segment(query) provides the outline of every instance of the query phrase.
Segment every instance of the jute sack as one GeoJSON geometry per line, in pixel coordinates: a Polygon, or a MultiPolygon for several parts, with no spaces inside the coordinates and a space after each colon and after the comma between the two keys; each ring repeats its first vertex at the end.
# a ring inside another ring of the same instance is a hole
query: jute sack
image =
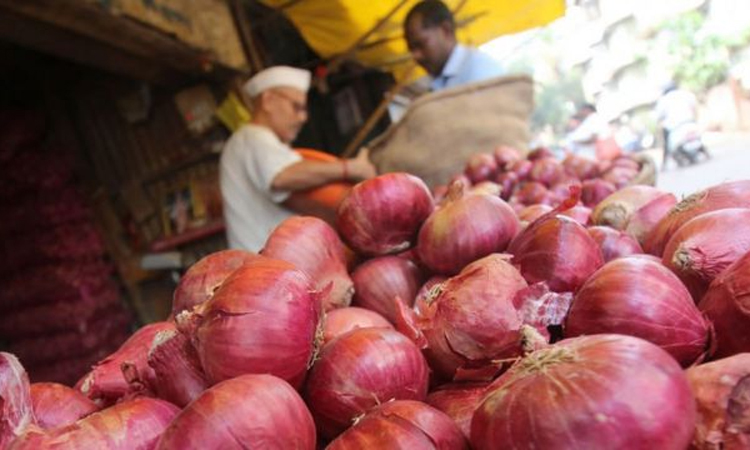
{"type": "Polygon", "coordinates": [[[479,152],[492,152],[498,145],[509,145],[525,152],[530,139],[529,119],[533,109],[533,80],[527,76],[507,76],[440,91],[423,96],[411,104],[403,118],[366,146],[371,149],[371,158],[380,173],[403,171],[419,176],[431,187],[446,183],[452,176],[462,171],[470,155],[479,152]]]}

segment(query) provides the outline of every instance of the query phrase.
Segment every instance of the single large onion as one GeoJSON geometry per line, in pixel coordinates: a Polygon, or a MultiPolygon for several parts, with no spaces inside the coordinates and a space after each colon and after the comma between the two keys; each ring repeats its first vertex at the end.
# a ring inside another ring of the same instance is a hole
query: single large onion
{"type": "Polygon", "coordinates": [[[634,237],[626,233],[607,226],[594,226],[588,228],[588,233],[598,244],[605,262],[608,262],[614,259],[635,254],[642,254],[643,250],[634,237]]]}
{"type": "Polygon", "coordinates": [[[353,282],[347,271],[344,246],[334,229],[324,221],[315,217],[294,216],[279,224],[269,236],[261,253],[265,256],[289,262],[308,274],[313,281],[317,290],[326,292],[323,296],[322,301],[324,310],[329,310],[350,305],[354,289],[353,282]]]}
{"type": "Polygon", "coordinates": [[[137,331],[114,353],[97,363],[92,370],[79,381],[76,386],[84,395],[98,403],[109,405],[119,400],[127,394],[132,393],[134,388],[131,384],[132,379],[127,379],[123,369],[127,369],[129,376],[141,381],[140,387],[146,389],[153,385],[155,376],[153,371],[147,363],[148,351],[157,333],[166,330],[174,329],[174,324],[170,322],[157,322],[143,327],[137,331]]]}
{"type": "Polygon", "coordinates": [[[442,411],[452,418],[466,438],[470,438],[471,422],[474,412],[484,398],[488,387],[488,383],[453,383],[455,384],[444,385],[431,392],[427,397],[426,402],[432,406],[442,411]]]}
{"type": "Polygon", "coordinates": [[[423,181],[415,176],[404,173],[390,173],[367,180],[355,185],[340,205],[337,214],[337,228],[346,242],[358,252],[370,255],[380,255],[394,253],[405,250],[412,246],[421,225],[432,212],[434,208],[432,195],[423,181]]]}
{"type": "Polygon", "coordinates": [[[520,225],[516,216],[511,207],[498,197],[483,195],[463,195],[460,184],[453,184],[449,196],[449,202],[438,209],[427,219],[419,233],[417,250],[422,263],[436,273],[447,274],[456,274],[469,263],[489,254],[504,251],[509,242],[518,232],[520,225]]]}
{"type": "Polygon", "coordinates": [[[204,303],[212,297],[214,292],[227,277],[238,268],[247,262],[257,258],[256,254],[242,250],[231,249],[217,252],[206,256],[190,267],[181,279],[174,293],[172,309],[172,314],[176,315],[185,310],[189,310],[198,305],[204,303]]]}
{"type": "Polygon", "coordinates": [[[557,292],[574,291],[596,270],[604,263],[598,244],[589,235],[585,227],[569,217],[557,215],[552,212],[534,222],[512,241],[507,251],[514,255],[513,263],[518,266],[527,282],[532,283],[546,281],[551,289],[557,292]]]}
{"type": "Polygon", "coordinates": [[[750,250],[750,209],[733,208],[711,212],[694,218],[685,224],[672,236],[665,249],[662,262],[675,272],[686,285],[697,303],[703,297],[709,285],[720,273],[750,250]]]}
{"type": "Polygon", "coordinates": [[[494,155],[497,162],[499,168],[505,168],[509,164],[516,161],[521,159],[522,155],[520,151],[515,148],[503,145],[501,145],[494,150],[494,155]]]}
{"type": "Polygon", "coordinates": [[[162,331],[156,335],[148,354],[148,363],[155,373],[152,389],[158,397],[168,401],[180,407],[184,407],[200,395],[209,385],[195,349],[189,337],[175,329],[162,331]]]}
{"type": "Polygon", "coordinates": [[[670,193],[665,193],[664,195],[659,196],[642,206],[631,215],[625,230],[629,234],[636,238],[641,245],[646,241],[647,237],[657,225],[669,212],[677,203],[676,197],[670,193]]]}
{"type": "Polygon", "coordinates": [[[429,370],[426,362],[419,349],[403,335],[394,330],[383,328],[361,328],[343,335],[324,346],[309,375],[305,390],[307,402],[322,436],[329,439],[335,437],[351,425],[352,420],[379,404],[392,399],[423,400],[427,393],[429,370]]]}
{"type": "Polygon", "coordinates": [[[626,230],[631,217],[640,209],[659,197],[666,196],[674,198],[672,194],[664,192],[654,187],[642,185],[630,186],[615,192],[600,202],[594,209],[592,213],[592,222],[596,225],[605,225],[620,230],[626,230]]]}
{"type": "Polygon", "coordinates": [[[207,390],[179,414],[165,431],[156,448],[160,450],[195,448],[268,448],[310,450],[316,449],[316,433],[313,419],[299,394],[286,382],[272,375],[250,374],[224,381],[207,390]]]}
{"type": "Polygon", "coordinates": [[[16,357],[10,353],[0,352],[0,448],[5,448],[30,425],[34,423],[34,415],[30,393],[29,381],[28,376],[16,357]]]}
{"type": "Polygon", "coordinates": [[[672,235],[684,224],[693,218],[708,212],[729,208],[750,208],[750,179],[732,182],[723,183],[694,194],[684,199],[674,206],[652,231],[643,244],[644,250],[653,255],[662,256],[664,249],[672,235]]]}
{"type": "Polygon", "coordinates": [[[360,419],[355,424],[327,446],[327,450],[393,449],[426,449],[457,450],[468,449],[468,443],[454,422],[444,413],[422,402],[406,400],[396,400],[377,407],[360,419]]]}
{"type": "Polygon", "coordinates": [[[567,450],[580,449],[643,449],[684,450],[691,441],[695,417],[694,402],[686,376],[675,360],[660,348],[642,339],[620,335],[597,335],[564,340],[548,348],[533,352],[514,366],[494,383],[472,419],[471,442],[474,449],[523,448],[567,450]]]}
{"type": "Polygon", "coordinates": [[[582,184],[582,189],[581,200],[585,206],[592,208],[596,207],[599,203],[617,190],[617,189],[612,183],[599,179],[591,179],[589,180],[585,180],[582,184]]]}
{"type": "Polygon", "coordinates": [[[385,256],[369,260],[359,266],[351,276],[354,281],[355,293],[354,303],[358,306],[377,312],[391,322],[395,320],[394,300],[397,296],[406,301],[411,306],[416,295],[424,280],[424,276],[419,268],[410,260],[396,256],[385,256]]]}
{"type": "Polygon", "coordinates": [[[194,343],[204,370],[210,382],[215,383],[247,373],[267,373],[278,376],[298,388],[304,379],[314,348],[314,341],[320,313],[320,304],[316,293],[311,290],[312,282],[306,274],[287,262],[264,257],[259,257],[236,271],[225,281],[202,310],[186,317],[178,317],[182,329],[189,332],[194,327],[194,343]]]}
{"type": "Polygon", "coordinates": [[[97,405],[78,391],[62,384],[44,382],[40,383],[33,383],[30,387],[31,400],[37,425],[44,429],[49,429],[68,425],[99,410],[97,405]]]}
{"type": "Polygon", "coordinates": [[[750,251],[714,279],[705,295],[699,303],[699,309],[713,322],[716,332],[716,357],[723,357],[742,352],[750,352],[750,299],[750,251]]]}
{"type": "Polygon", "coordinates": [[[714,450],[718,449],[737,450],[750,448],[750,391],[750,354],[744,353],[687,369],[686,373],[697,403],[697,421],[691,449],[702,450],[714,450]]]}
{"type": "Polygon", "coordinates": [[[331,311],[326,314],[323,331],[323,346],[337,337],[359,328],[369,328],[378,327],[393,328],[392,324],[385,318],[381,315],[368,309],[356,307],[347,307],[331,311]]]}
{"type": "Polygon", "coordinates": [[[161,435],[180,410],[173,405],[162,400],[144,397],[140,397],[119,403],[107,409],[92,414],[71,425],[44,431],[32,426],[10,446],[11,450],[62,449],[107,449],[112,450],[153,449],[161,435]]]}
{"type": "Polygon", "coordinates": [[[565,336],[570,337],[590,334],[609,333],[632,335],[649,341],[663,348],[685,367],[701,359],[706,355],[710,342],[711,325],[698,310],[688,292],[677,277],[662,265],[649,259],[636,257],[626,257],[611,261],[595,272],[576,294],[565,322],[565,336]]]}
{"type": "Polygon", "coordinates": [[[565,158],[562,164],[567,173],[576,177],[581,180],[588,180],[597,176],[599,172],[597,163],[592,160],[575,154],[571,154],[565,158]]]}
{"type": "Polygon", "coordinates": [[[521,274],[508,261],[508,255],[493,254],[469,264],[457,275],[442,283],[425,316],[418,318],[416,325],[426,340],[427,346],[425,353],[433,370],[446,380],[461,379],[483,379],[496,373],[499,367],[495,360],[516,356],[520,351],[520,331],[522,320],[513,302],[516,293],[527,286],[521,274]]]}
{"type": "Polygon", "coordinates": [[[485,153],[475,153],[470,156],[465,169],[465,173],[472,183],[478,183],[492,179],[497,174],[498,166],[497,160],[495,159],[494,155],[485,153]]]}
{"type": "Polygon", "coordinates": [[[551,157],[535,160],[529,173],[528,180],[541,183],[547,187],[551,187],[561,180],[564,175],[564,169],[560,162],[551,157]]]}

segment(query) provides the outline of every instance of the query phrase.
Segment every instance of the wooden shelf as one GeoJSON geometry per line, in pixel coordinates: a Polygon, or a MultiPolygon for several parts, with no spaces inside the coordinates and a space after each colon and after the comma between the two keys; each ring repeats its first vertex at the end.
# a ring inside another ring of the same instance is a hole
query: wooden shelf
{"type": "Polygon", "coordinates": [[[225,231],[225,224],[223,220],[216,220],[199,227],[190,229],[180,234],[161,238],[154,240],[150,245],[150,251],[155,252],[161,252],[171,250],[184,245],[221,233],[225,231]]]}

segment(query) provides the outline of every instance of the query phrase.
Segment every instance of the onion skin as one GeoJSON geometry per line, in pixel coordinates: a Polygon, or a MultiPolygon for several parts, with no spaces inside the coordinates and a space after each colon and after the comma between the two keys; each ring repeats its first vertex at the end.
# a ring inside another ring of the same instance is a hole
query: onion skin
{"type": "Polygon", "coordinates": [[[651,186],[636,185],[620,189],[604,199],[595,207],[592,213],[592,223],[596,225],[604,225],[609,226],[618,230],[625,230],[632,215],[652,201],[664,195],[674,196],[651,186]]]}
{"type": "Polygon", "coordinates": [[[748,394],[750,387],[750,354],[745,353],[689,368],[686,373],[696,399],[697,407],[697,420],[695,434],[690,448],[697,450],[737,450],[750,448],[750,431],[748,427],[748,412],[750,405],[748,394]]]}
{"type": "Polygon", "coordinates": [[[673,358],[658,347],[638,338],[619,335],[597,335],[564,340],[546,349],[536,351],[515,365],[494,383],[473,417],[471,433],[472,447],[477,450],[504,448],[565,449],[643,449],[684,450],[692,438],[695,416],[694,401],[686,376],[673,358]]]}
{"type": "Polygon", "coordinates": [[[218,287],[231,273],[241,266],[257,257],[256,253],[234,249],[229,249],[210,254],[192,265],[183,276],[175,290],[173,300],[172,314],[176,315],[185,310],[191,310],[196,306],[204,303],[211,298],[218,287]]]}
{"type": "Polygon", "coordinates": [[[682,226],[672,237],[666,246],[662,263],[677,274],[690,291],[696,303],[700,301],[711,283],[720,273],[750,250],[750,209],[735,208],[710,212],[694,218],[682,226]]]}
{"type": "Polygon", "coordinates": [[[155,375],[152,388],[158,397],[168,401],[182,408],[186,406],[201,394],[209,385],[202,367],[197,353],[189,337],[176,330],[163,331],[157,334],[148,353],[148,364],[153,370],[155,375]]]}
{"type": "Polygon", "coordinates": [[[468,442],[451,418],[442,412],[426,404],[417,401],[397,400],[376,407],[325,448],[329,450],[390,449],[411,449],[430,448],[450,450],[468,449],[468,442]]]}
{"type": "Polygon", "coordinates": [[[471,423],[472,417],[476,409],[483,400],[489,385],[488,383],[453,383],[455,384],[444,385],[439,387],[435,390],[428,394],[426,402],[430,405],[445,413],[452,418],[466,438],[470,439],[471,423]]]}
{"type": "Polygon", "coordinates": [[[592,226],[587,229],[589,234],[598,244],[605,262],[618,258],[638,254],[642,254],[643,250],[635,238],[628,234],[610,227],[604,226],[592,226]]]}
{"type": "Polygon", "coordinates": [[[315,335],[320,313],[320,303],[316,293],[311,290],[311,281],[308,276],[288,262],[263,257],[240,268],[228,278],[194,319],[197,323],[193,340],[204,370],[210,382],[215,383],[247,373],[267,373],[280,377],[296,387],[302,385],[313,352],[315,335]]]}
{"type": "Polygon", "coordinates": [[[26,427],[35,423],[35,418],[30,395],[29,379],[27,374],[16,357],[10,353],[0,352],[0,448],[5,448],[18,436],[22,433],[26,427]]]}
{"type": "Polygon", "coordinates": [[[324,221],[315,217],[295,216],[287,219],[277,226],[269,236],[261,253],[262,255],[294,264],[299,269],[305,272],[314,281],[314,285],[317,290],[322,291],[331,283],[330,291],[322,298],[324,310],[328,311],[336,308],[348,306],[351,302],[354,291],[354,284],[347,271],[347,263],[343,244],[334,229],[324,221]]]}
{"type": "Polygon", "coordinates": [[[323,331],[323,345],[344,334],[355,329],[362,328],[370,328],[376,327],[394,328],[388,320],[378,313],[365,308],[353,307],[347,307],[334,310],[326,314],[323,331]]]}
{"type": "Polygon", "coordinates": [[[629,234],[635,238],[643,246],[648,236],[657,225],[669,212],[676,205],[677,201],[676,197],[670,193],[666,193],[645,204],[631,215],[625,230],[629,234]]]}
{"type": "Polygon", "coordinates": [[[599,179],[583,180],[582,189],[581,200],[585,206],[592,208],[596,207],[599,203],[617,190],[617,189],[612,183],[599,179]]]}
{"type": "Polygon", "coordinates": [[[743,352],[750,352],[750,336],[747,332],[750,326],[750,263],[750,251],[719,275],[711,284],[706,294],[699,303],[699,308],[714,325],[716,333],[716,351],[714,356],[718,358],[729,356],[743,352]]]}
{"type": "Polygon", "coordinates": [[[510,199],[525,205],[531,205],[544,202],[548,194],[547,188],[542,184],[538,182],[527,181],[518,185],[516,191],[510,199]]]}
{"type": "Polygon", "coordinates": [[[480,183],[492,179],[497,174],[498,168],[498,162],[492,154],[482,153],[476,153],[469,157],[465,171],[466,175],[473,184],[480,183]]]}
{"type": "Polygon", "coordinates": [[[346,243],[358,252],[367,255],[381,255],[400,252],[411,247],[422,224],[432,212],[434,208],[432,195],[423,181],[415,176],[404,173],[389,173],[356,184],[338,207],[336,223],[337,228],[346,243]]]}
{"type": "Polygon", "coordinates": [[[560,214],[569,217],[573,219],[581,225],[586,226],[590,222],[590,218],[592,211],[591,209],[585,206],[581,205],[577,205],[569,209],[560,212],[560,214]]]}
{"type": "Polygon", "coordinates": [[[354,301],[356,305],[373,311],[381,315],[391,322],[395,321],[395,315],[393,299],[397,296],[407,301],[410,307],[424,279],[424,276],[418,266],[408,259],[396,256],[384,256],[369,260],[359,266],[352,274],[356,294],[354,301]]]}
{"type": "Polygon", "coordinates": [[[525,207],[519,212],[518,217],[521,222],[522,226],[525,227],[539,218],[553,210],[553,207],[545,204],[537,204],[525,207]]]}
{"type": "Polygon", "coordinates": [[[141,397],[119,403],[109,408],[92,414],[71,425],[44,431],[32,426],[10,446],[11,450],[34,450],[42,448],[69,449],[145,450],[154,448],[160,436],[180,410],[176,406],[162,400],[144,397],[141,397]]]}
{"type": "Polygon", "coordinates": [[[438,293],[440,288],[437,286],[448,279],[447,277],[438,275],[432,277],[425,282],[417,293],[414,303],[413,308],[417,315],[425,317],[431,314],[431,310],[434,305],[434,300],[438,293]]]}
{"type": "Polygon", "coordinates": [[[99,410],[97,405],[79,392],[67,386],[57,383],[42,382],[31,384],[30,389],[31,401],[37,425],[41,428],[48,429],[69,425],[99,410]]]}
{"type": "Polygon", "coordinates": [[[176,417],[163,434],[156,448],[162,450],[194,448],[199,444],[201,448],[239,449],[252,447],[263,448],[314,450],[316,445],[316,434],[314,422],[301,397],[288,383],[273,375],[254,374],[240,376],[220,383],[207,390],[176,417]]]}
{"type": "Polygon", "coordinates": [[[730,208],[750,208],[750,179],[732,182],[723,183],[694,194],[677,203],[649,234],[642,247],[649,253],[661,257],[668,242],[674,233],[684,224],[693,218],[708,212],[730,208]]]}
{"type": "Polygon", "coordinates": [[[305,391],[305,396],[320,433],[324,438],[332,439],[349,427],[355,417],[365,413],[377,405],[391,399],[404,400],[425,400],[428,385],[429,369],[419,349],[402,334],[394,330],[382,328],[363,328],[349,332],[330,342],[324,346],[309,375],[305,391]]]}
{"type": "Polygon", "coordinates": [[[565,337],[571,337],[603,333],[612,333],[635,336],[649,341],[663,348],[685,367],[702,360],[710,347],[711,325],[702,315],[693,302],[690,295],[678,278],[662,265],[649,259],[624,257],[609,262],[591,276],[575,296],[565,322],[565,337]]]}
{"type": "Polygon", "coordinates": [[[419,233],[417,251],[422,263],[436,274],[454,275],[469,263],[492,253],[502,252],[520,229],[520,224],[512,208],[500,198],[486,195],[464,195],[459,191],[460,185],[453,184],[447,203],[437,210],[427,219],[419,233]]]}

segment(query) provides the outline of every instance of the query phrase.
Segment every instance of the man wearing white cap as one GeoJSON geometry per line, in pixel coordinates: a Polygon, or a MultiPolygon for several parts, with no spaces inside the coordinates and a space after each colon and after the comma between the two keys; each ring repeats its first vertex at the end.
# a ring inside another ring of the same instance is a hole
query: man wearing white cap
{"type": "Polygon", "coordinates": [[[311,79],[311,72],[287,66],[275,66],[259,72],[243,86],[252,101],[252,120],[233,134],[224,148],[220,165],[220,179],[229,247],[259,251],[270,233],[280,222],[297,212],[308,213],[302,200],[296,198],[293,204],[288,198],[292,192],[316,187],[338,181],[359,181],[376,175],[374,167],[369,161],[367,151],[363,151],[354,159],[329,162],[303,160],[290,146],[307,119],[307,94],[311,79]]]}

